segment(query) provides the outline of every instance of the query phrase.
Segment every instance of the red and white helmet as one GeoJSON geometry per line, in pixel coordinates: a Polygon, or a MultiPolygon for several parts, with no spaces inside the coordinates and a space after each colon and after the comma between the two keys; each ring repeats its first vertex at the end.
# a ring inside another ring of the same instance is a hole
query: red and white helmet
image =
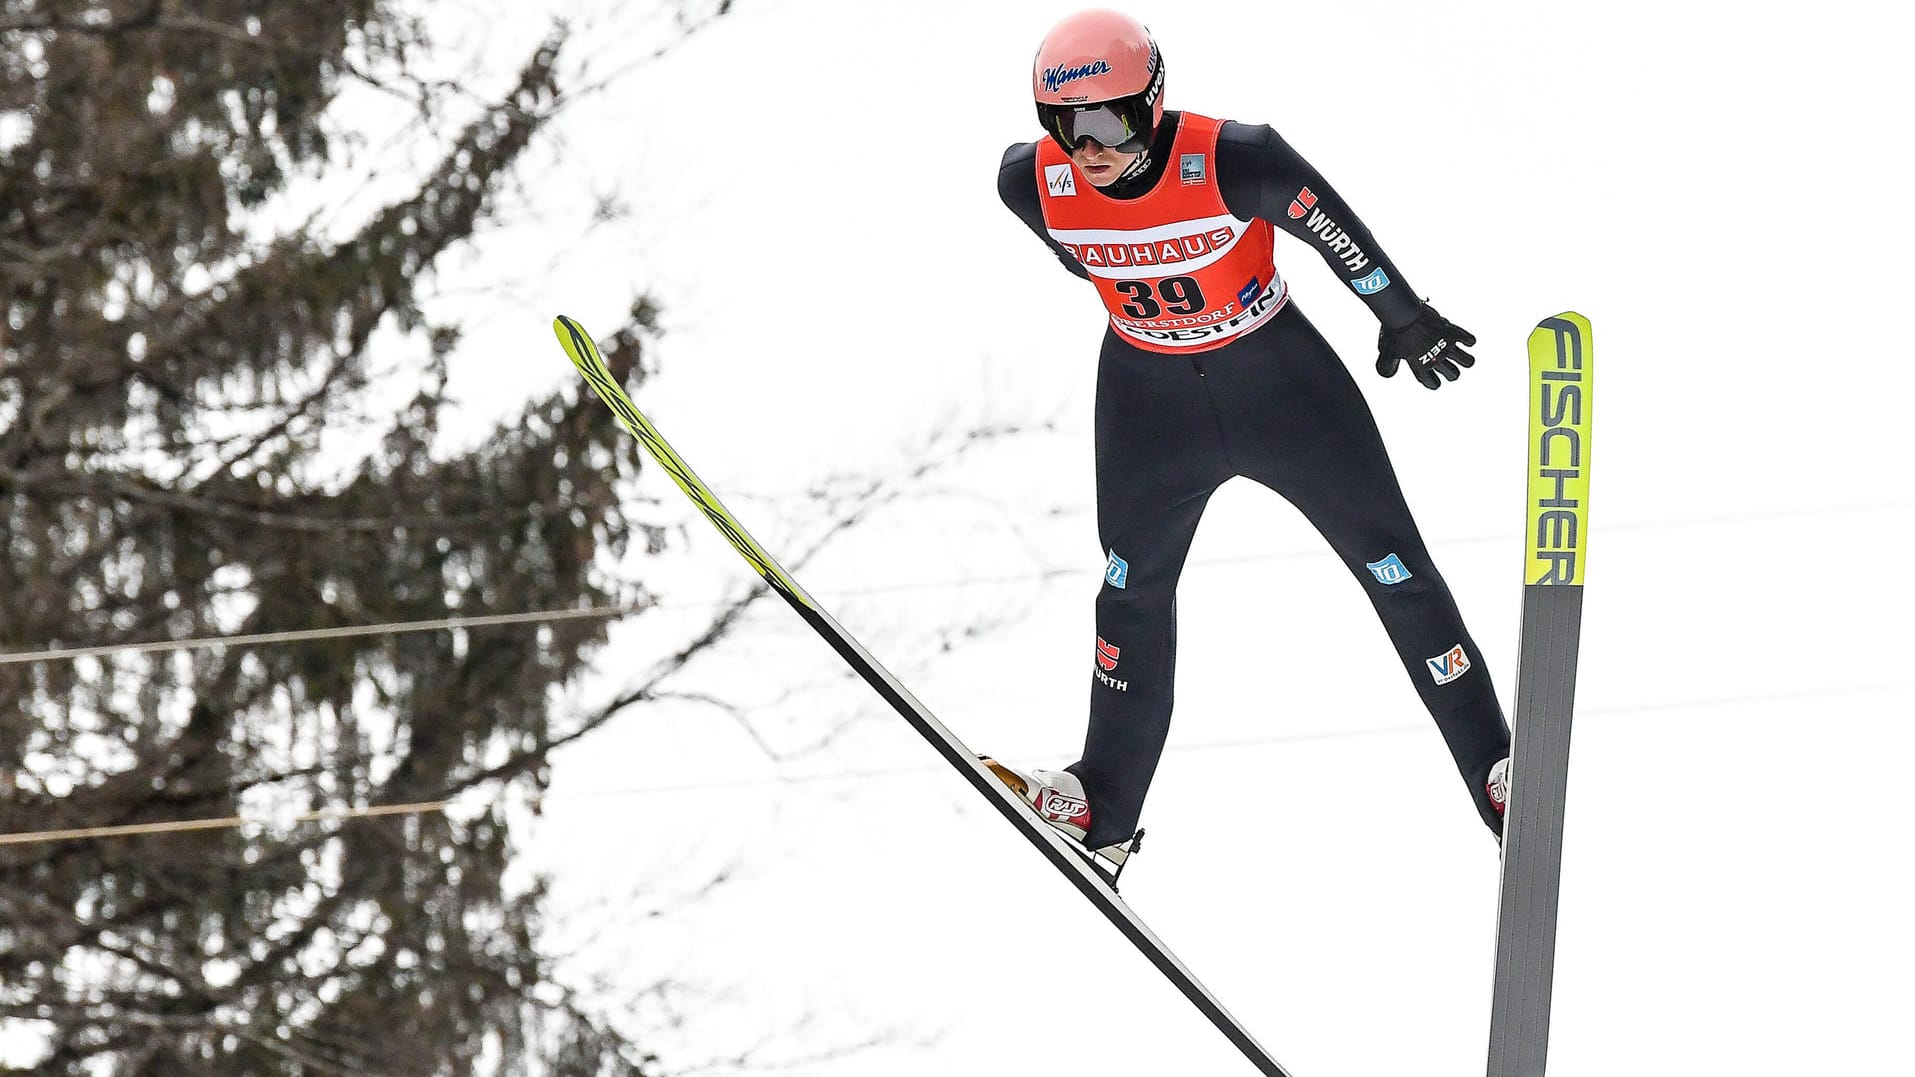
{"type": "Polygon", "coordinates": [[[1033,70],[1034,95],[1040,121],[1050,136],[1071,153],[1086,137],[1124,153],[1144,150],[1163,115],[1164,68],[1158,46],[1146,28],[1136,20],[1119,12],[1098,9],[1078,12],[1052,27],[1038,49],[1033,70]]]}

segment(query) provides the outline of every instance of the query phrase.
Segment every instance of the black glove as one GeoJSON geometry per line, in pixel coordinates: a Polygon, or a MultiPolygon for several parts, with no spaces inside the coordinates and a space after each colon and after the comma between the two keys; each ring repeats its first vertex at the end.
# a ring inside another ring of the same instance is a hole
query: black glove
{"type": "Polygon", "coordinates": [[[1392,377],[1401,363],[1406,363],[1418,381],[1427,388],[1434,390],[1440,387],[1441,380],[1455,381],[1460,375],[1459,367],[1471,367],[1475,361],[1473,356],[1462,350],[1463,346],[1475,346],[1475,336],[1444,318],[1426,302],[1422,302],[1415,321],[1401,328],[1380,330],[1378,344],[1379,356],[1375,367],[1381,376],[1392,377]]]}

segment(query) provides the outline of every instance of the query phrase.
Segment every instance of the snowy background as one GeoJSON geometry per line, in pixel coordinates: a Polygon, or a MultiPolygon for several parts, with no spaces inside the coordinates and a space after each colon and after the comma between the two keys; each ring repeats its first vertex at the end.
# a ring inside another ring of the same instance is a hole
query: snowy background
{"type": "MultiPolygon", "coordinates": [[[[1169,106],[1274,126],[1339,188],[1419,292],[1480,337],[1477,368],[1438,394],[1371,374],[1376,325],[1308,248],[1280,240],[1279,259],[1298,301],[1360,375],[1414,509],[1507,701],[1514,687],[1524,443],[1523,339],[1537,319],[1571,308],[1593,319],[1599,368],[1592,547],[1563,885],[1551,1074],[1915,1074],[1909,758],[1915,757],[1909,549],[1915,518],[1900,401],[1911,356],[1896,307],[1908,293],[1907,17],[1882,4],[1150,3],[1131,4],[1165,49],[1169,106]]],[[[457,382],[476,425],[573,376],[548,329],[557,312],[609,329],[641,288],[667,304],[656,377],[638,402],[774,553],[817,534],[825,509],[797,495],[843,474],[899,472],[934,430],[990,421],[1051,426],[971,452],[799,574],[808,589],[974,748],[1040,766],[1070,761],[1081,738],[1102,553],[1091,518],[1090,404],[1101,308],[995,198],[1002,149],[1037,137],[1027,86],[1035,42],[1073,3],[741,0],[734,12],[653,64],[643,60],[671,28],[605,4],[448,4],[448,38],[505,76],[557,10],[582,30],[571,59],[606,88],[575,100],[503,223],[447,281],[441,302],[478,310],[457,382]],[[987,630],[945,649],[936,629],[978,622],[987,630]],[[608,199],[631,214],[594,229],[591,212],[608,199]]],[[[678,1067],[752,1055],[775,1072],[860,1077],[1020,1072],[1249,1073],[1233,1048],[901,722],[840,674],[835,657],[781,606],[763,603],[726,662],[692,667],[680,689],[722,693],[756,712],[755,730],[695,700],[635,709],[561,759],[551,799],[524,843],[553,884],[572,975],[639,1022],[671,1022],[658,1049],[678,1067]],[[684,993],[630,997],[663,977],[684,993]]],[[[1290,506],[1245,480],[1212,500],[1180,592],[1179,717],[1145,816],[1151,839],[1124,884],[1133,906],[1288,1068],[1312,1077],[1482,1072],[1498,874],[1495,851],[1361,593],[1290,506]]],[[[607,698],[752,578],[656,472],[646,492],[694,544],[647,572],[665,607],[616,632],[578,706],[607,698]]]]}

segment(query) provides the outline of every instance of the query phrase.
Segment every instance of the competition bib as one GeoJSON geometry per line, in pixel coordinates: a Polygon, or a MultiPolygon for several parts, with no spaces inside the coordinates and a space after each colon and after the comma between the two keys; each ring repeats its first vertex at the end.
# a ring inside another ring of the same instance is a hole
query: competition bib
{"type": "Polygon", "coordinates": [[[1119,201],[1098,192],[1051,139],[1039,143],[1037,155],[1043,216],[1048,233],[1087,269],[1109,313],[1112,326],[1125,339],[1143,349],[1169,354],[1212,349],[1263,324],[1283,306],[1288,292],[1274,265],[1274,228],[1268,221],[1236,219],[1226,208],[1214,178],[1214,156],[1221,120],[1183,113],[1169,162],[1156,187],[1140,198],[1119,201]]]}

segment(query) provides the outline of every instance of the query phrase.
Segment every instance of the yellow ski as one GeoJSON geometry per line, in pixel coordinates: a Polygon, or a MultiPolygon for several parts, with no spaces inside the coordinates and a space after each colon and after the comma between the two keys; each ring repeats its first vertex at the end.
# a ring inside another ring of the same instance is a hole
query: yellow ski
{"type": "Polygon", "coordinates": [[[1266,1077],[1291,1077],[1118,896],[1113,879],[1078,851],[983,766],[977,757],[829,614],[812,599],[745,530],[636,407],[613,377],[589,335],[574,320],[560,315],[553,324],[562,347],[592,388],[760,576],[795,609],[939,754],[1052,862],[1266,1077]]]}
{"type": "Polygon", "coordinates": [[[1507,816],[1505,820],[1488,1077],[1544,1077],[1547,1056],[1569,752],[1589,530],[1593,341],[1589,320],[1571,311],[1542,321],[1528,338],[1530,396],[1524,590],[1507,816]]]}

